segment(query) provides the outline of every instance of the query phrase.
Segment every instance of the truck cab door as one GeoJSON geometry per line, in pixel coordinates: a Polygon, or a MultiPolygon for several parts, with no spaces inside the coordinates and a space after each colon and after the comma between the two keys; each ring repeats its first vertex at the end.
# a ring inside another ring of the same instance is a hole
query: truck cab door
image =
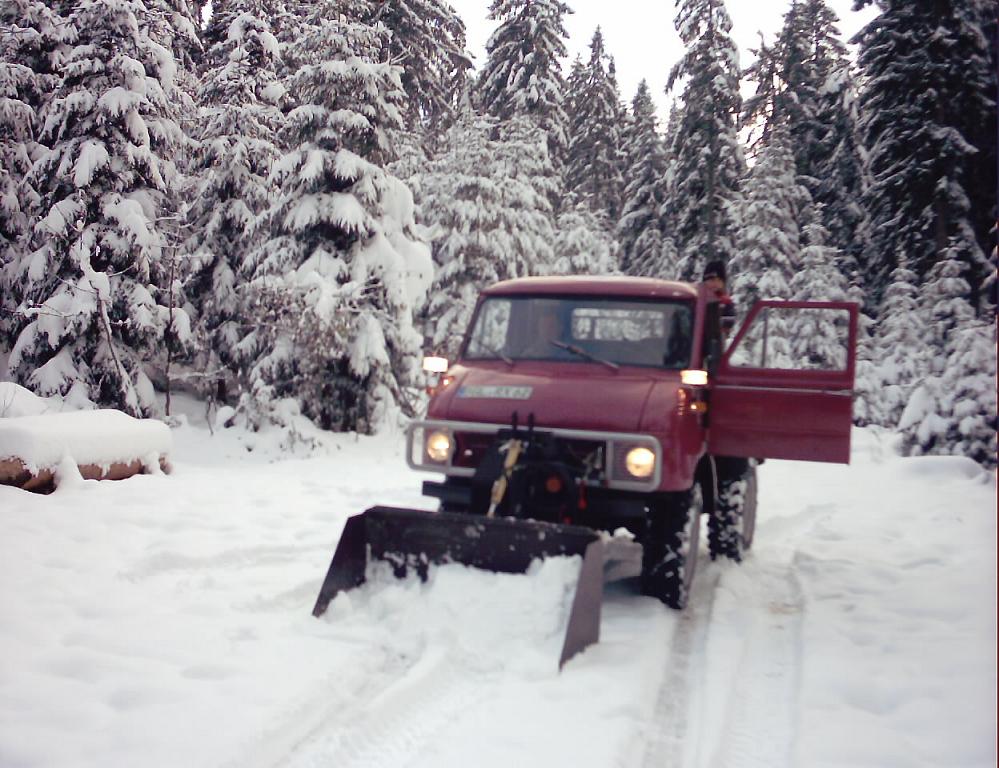
{"type": "Polygon", "coordinates": [[[712,378],[709,412],[708,449],[713,455],[849,463],[858,314],[858,305],[850,302],[788,302],[758,301],[721,358],[712,378]]]}

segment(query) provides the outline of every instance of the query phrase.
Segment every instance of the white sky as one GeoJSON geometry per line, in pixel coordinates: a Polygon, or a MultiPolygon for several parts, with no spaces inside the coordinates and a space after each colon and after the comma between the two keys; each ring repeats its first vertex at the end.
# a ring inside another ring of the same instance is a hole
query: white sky
{"type": "MultiPolygon", "coordinates": [[[[566,0],[575,13],[566,18],[569,55],[563,66],[566,73],[577,53],[587,59],[589,43],[598,24],[603,32],[607,51],[614,56],[622,95],[629,105],[641,78],[647,79],[658,106],[661,121],[665,121],[671,99],[663,93],[670,68],[682,55],[683,47],[673,25],[675,6],[670,0],[566,0]]],[[[790,4],[789,0],[728,0],[727,5],[733,24],[733,36],[740,50],[740,65],[745,67],[752,59],[749,49],[758,45],[758,32],[762,31],[771,42],[782,25],[783,16],[790,4]]],[[[485,61],[485,44],[497,23],[487,19],[489,0],[449,0],[466,24],[469,48],[478,67],[485,61]]],[[[840,18],[839,27],[846,41],[877,14],[871,6],[859,13],[851,11],[853,0],[826,0],[840,18]]]]}

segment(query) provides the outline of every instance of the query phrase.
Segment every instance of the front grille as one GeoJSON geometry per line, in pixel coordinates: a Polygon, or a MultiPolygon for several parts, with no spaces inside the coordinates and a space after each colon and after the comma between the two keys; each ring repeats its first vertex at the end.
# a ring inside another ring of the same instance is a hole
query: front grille
{"type": "MultiPolygon", "coordinates": [[[[659,457],[663,455],[660,443],[656,438],[648,435],[551,428],[539,428],[534,433],[531,454],[532,464],[539,461],[558,464],[575,477],[585,476],[589,486],[597,485],[619,490],[642,492],[652,491],[659,485],[661,474],[661,458],[652,477],[642,480],[628,476],[623,464],[627,450],[636,445],[646,445],[659,457]]],[[[473,477],[477,470],[496,448],[498,441],[508,440],[512,431],[508,426],[440,420],[413,422],[407,430],[407,462],[412,469],[440,472],[453,477],[473,477]],[[429,461],[425,454],[423,441],[428,430],[443,430],[453,436],[455,447],[448,462],[442,464],[429,461]]],[[[528,430],[518,430],[518,437],[526,438],[528,430]]]]}
{"type": "Polygon", "coordinates": [[[453,461],[454,466],[474,469],[479,466],[489,449],[495,441],[495,436],[487,433],[480,433],[460,432],[455,435],[456,446],[453,461]]]}
{"type": "MultiPolygon", "coordinates": [[[[605,443],[601,441],[574,439],[556,439],[552,442],[557,448],[558,458],[572,469],[582,474],[585,471],[602,470],[605,443]]],[[[456,447],[453,462],[453,466],[472,469],[477,468],[497,440],[496,434],[476,432],[456,432],[455,437],[456,447]]]]}

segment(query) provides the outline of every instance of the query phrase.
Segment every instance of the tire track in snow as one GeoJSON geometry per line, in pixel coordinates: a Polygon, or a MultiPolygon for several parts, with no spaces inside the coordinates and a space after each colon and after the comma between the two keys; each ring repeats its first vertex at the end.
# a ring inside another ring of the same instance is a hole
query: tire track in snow
{"type": "Polygon", "coordinates": [[[647,737],[644,758],[642,764],[645,768],[668,768],[688,765],[687,752],[697,743],[696,735],[700,731],[698,705],[703,690],[704,664],[703,653],[708,633],[711,613],[719,580],[719,573],[716,568],[709,566],[701,568],[694,579],[688,606],[678,618],[671,645],[670,652],[652,716],[646,727],[647,737]]]}
{"type": "Polygon", "coordinates": [[[470,670],[474,664],[455,649],[441,648],[409,658],[401,658],[386,647],[374,655],[369,652],[365,664],[337,670],[326,678],[284,718],[274,724],[243,754],[226,764],[230,768],[327,768],[333,764],[338,768],[404,766],[417,757],[445,729],[449,727],[454,716],[485,696],[477,686],[485,680],[470,670]]]}
{"type": "Polygon", "coordinates": [[[457,714],[473,706],[484,697],[481,677],[470,673],[471,660],[456,657],[452,649],[436,649],[432,654],[421,657],[404,675],[361,704],[342,711],[317,734],[279,764],[288,768],[326,768],[332,764],[340,768],[393,768],[409,764],[449,728],[457,714]]]}
{"type": "Polygon", "coordinates": [[[708,675],[711,691],[730,690],[729,697],[710,708],[708,732],[701,741],[702,754],[688,764],[699,768],[781,768],[794,765],[801,683],[804,658],[803,634],[805,599],[796,566],[798,541],[811,539],[816,528],[837,509],[832,504],[807,504],[797,513],[769,521],[757,531],[758,541],[771,543],[749,553],[742,565],[725,564],[710,622],[714,641],[708,651],[708,675]]]}
{"type": "Polygon", "coordinates": [[[643,763],[644,768],[779,768],[792,765],[797,728],[797,713],[803,658],[802,634],[804,605],[803,592],[795,569],[792,551],[767,562],[751,554],[742,566],[723,562],[709,565],[698,574],[687,610],[678,619],[653,714],[646,728],[647,737],[643,763]]]}
{"type": "MultiPolygon", "coordinates": [[[[794,735],[794,721],[802,661],[801,632],[802,591],[791,561],[794,554],[769,566],[760,562],[752,551],[740,566],[726,561],[703,564],[694,578],[689,606],[679,618],[653,714],[649,722],[643,764],[644,768],[696,767],[737,768],[760,765],[769,768],[790,764],[794,735]],[[736,600],[737,625],[726,639],[735,638],[739,645],[731,652],[739,662],[734,671],[728,658],[719,659],[709,648],[713,626],[720,623],[716,617],[716,598],[726,570],[749,580],[751,600],[736,600]],[[721,705],[726,714],[721,723],[713,722],[712,714],[719,705],[705,699],[706,691],[733,690],[733,694],[721,705]],[[780,737],[775,740],[761,740],[774,725],[772,715],[780,713],[780,737]],[[774,613],[755,634],[760,638],[744,633],[744,627],[774,613]],[[719,666],[728,679],[709,683],[709,675],[717,676],[719,666]],[[772,697],[776,695],[782,705],[775,711],[772,697]],[[745,681],[751,678],[762,680],[757,687],[745,681]],[[762,578],[766,586],[751,583],[762,578]]],[[[797,514],[769,522],[756,532],[791,541],[808,534],[835,509],[830,505],[810,505],[797,514]]],[[[698,553],[702,564],[707,560],[707,552],[698,553]]]]}
{"type": "Polygon", "coordinates": [[[311,745],[321,739],[328,729],[346,721],[362,712],[400,677],[405,677],[418,661],[399,657],[383,649],[368,649],[363,663],[333,670],[311,688],[309,694],[303,698],[283,717],[268,728],[241,754],[224,764],[226,768],[274,768],[287,765],[291,757],[307,751],[311,745]]]}
{"type": "MultiPolygon", "coordinates": [[[[753,584],[757,599],[748,599],[740,593],[726,595],[716,604],[715,631],[741,636],[741,645],[722,718],[714,738],[704,740],[703,745],[712,749],[700,764],[716,768],[779,768],[792,765],[797,728],[797,714],[803,656],[802,635],[804,600],[801,586],[792,562],[760,564],[746,569],[745,579],[753,584]]],[[[732,659],[710,658],[709,662],[725,667],[732,659]]]]}

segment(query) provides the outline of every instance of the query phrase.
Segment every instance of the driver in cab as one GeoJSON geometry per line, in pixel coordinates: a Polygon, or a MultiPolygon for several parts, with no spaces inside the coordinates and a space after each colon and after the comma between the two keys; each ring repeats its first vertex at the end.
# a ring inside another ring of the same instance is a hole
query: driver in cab
{"type": "Polygon", "coordinates": [[[533,309],[535,321],[532,325],[533,335],[521,352],[521,356],[528,358],[548,358],[556,354],[557,341],[565,344],[565,334],[564,319],[559,305],[555,302],[538,302],[533,309]]]}

